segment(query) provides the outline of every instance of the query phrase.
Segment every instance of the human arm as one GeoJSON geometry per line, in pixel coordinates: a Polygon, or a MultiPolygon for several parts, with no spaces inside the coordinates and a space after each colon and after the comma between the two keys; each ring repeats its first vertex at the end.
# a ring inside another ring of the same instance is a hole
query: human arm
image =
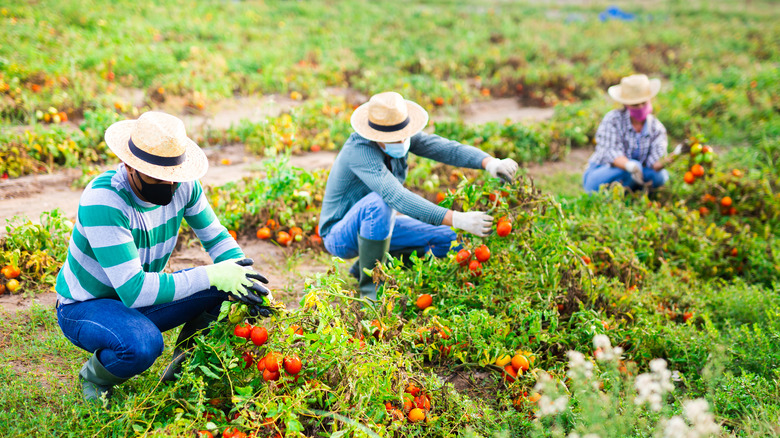
{"type": "Polygon", "coordinates": [[[192,183],[192,192],[184,212],[184,217],[193,230],[212,259],[216,263],[224,260],[243,259],[245,255],[236,242],[230,235],[227,230],[219,221],[204,194],[200,183],[196,181],[192,183]]]}
{"type": "Polygon", "coordinates": [[[410,151],[416,155],[454,166],[476,169],[484,169],[486,162],[492,158],[489,154],[473,146],[462,144],[456,141],[449,140],[437,135],[420,132],[412,137],[410,143],[410,151]]]}

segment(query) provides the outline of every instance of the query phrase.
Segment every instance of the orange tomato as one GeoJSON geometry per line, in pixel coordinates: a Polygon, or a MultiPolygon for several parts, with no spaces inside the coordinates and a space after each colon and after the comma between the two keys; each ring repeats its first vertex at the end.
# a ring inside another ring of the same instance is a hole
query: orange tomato
{"type": "Polygon", "coordinates": [[[694,180],[695,182],[695,177],[692,172],[689,171],[684,174],[684,182],[688,184],[693,184],[694,180]]]}
{"type": "Polygon", "coordinates": [[[267,227],[262,227],[260,228],[259,228],[256,234],[258,239],[266,240],[270,238],[271,236],[271,230],[267,227]]]}
{"type": "Polygon", "coordinates": [[[726,196],[722,198],[720,202],[721,206],[725,207],[727,208],[732,206],[732,199],[728,196],[726,196]]]}
{"type": "Polygon", "coordinates": [[[0,295],[2,295],[6,292],[6,288],[4,284],[0,283],[0,295]]]}
{"type": "Polygon", "coordinates": [[[292,240],[292,238],[288,233],[284,231],[277,232],[277,236],[276,240],[280,245],[284,246],[288,246],[292,240]]]}
{"type": "Polygon", "coordinates": [[[701,216],[705,216],[709,214],[710,210],[707,207],[703,206],[701,208],[700,206],[699,212],[701,216]]]}
{"type": "Polygon", "coordinates": [[[511,363],[513,368],[518,371],[522,370],[523,372],[528,371],[530,365],[529,361],[527,357],[523,355],[517,354],[512,359],[511,363]]]}
{"type": "Polygon", "coordinates": [[[17,266],[11,265],[7,265],[1,269],[0,272],[7,278],[12,279],[16,278],[21,274],[21,270],[17,266]]]}
{"type": "Polygon", "coordinates": [[[735,177],[739,178],[743,176],[745,174],[739,169],[733,169],[732,171],[732,175],[735,177]]]}
{"type": "Polygon", "coordinates": [[[418,297],[416,301],[416,305],[419,309],[423,310],[431,306],[432,302],[432,296],[429,294],[423,294],[418,297]]]}
{"type": "Polygon", "coordinates": [[[273,219],[268,219],[266,223],[266,227],[267,227],[271,230],[275,230],[279,227],[278,226],[277,222],[273,219]]]}
{"type": "Polygon", "coordinates": [[[410,410],[408,417],[409,421],[414,423],[416,422],[423,421],[425,418],[425,414],[423,410],[419,408],[415,408],[410,410]]]}
{"type": "Polygon", "coordinates": [[[731,249],[730,254],[732,257],[736,257],[738,254],[738,250],[736,247],[731,249]]]}
{"type": "Polygon", "coordinates": [[[442,97],[438,97],[434,100],[434,104],[438,106],[442,106],[444,103],[444,99],[442,97]]]}
{"type": "Polygon", "coordinates": [[[446,198],[446,194],[443,192],[438,192],[436,196],[436,203],[440,203],[446,198]]]}
{"type": "Polygon", "coordinates": [[[504,372],[504,377],[506,381],[510,382],[510,383],[515,381],[517,377],[518,373],[514,368],[512,365],[506,365],[504,368],[505,374],[504,372]]]}
{"type": "Polygon", "coordinates": [[[581,257],[583,261],[586,265],[590,265],[592,261],[590,257],[586,255],[585,255],[581,257]]]}
{"type": "Polygon", "coordinates": [[[301,235],[303,234],[303,230],[300,227],[294,226],[295,227],[291,227],[289,233],[294,239],[296,235],[301,235]]]}
{"type": "Polygon", "coordinates": [[[694,164],[691,168],[691,172],[693,176],[698,178],[703,176],[704,174],[704,170],[703,166],[700,165],[702,164],[694,164]]]}
{"type": "Polygon", "coordinates": [[[528,399],[531,403],[535,403],[538,402],[541,397],[541,393],[540,395],[537,391],[536,393],[533,393],[528,399]]]}
{"type": "Polygon", "coordinates": [[[511,223],[507,221],[503,221],[498,223],[497,228],[497,235],[500,237],[505,237],[511,233],[512,227],[511,223]]]}

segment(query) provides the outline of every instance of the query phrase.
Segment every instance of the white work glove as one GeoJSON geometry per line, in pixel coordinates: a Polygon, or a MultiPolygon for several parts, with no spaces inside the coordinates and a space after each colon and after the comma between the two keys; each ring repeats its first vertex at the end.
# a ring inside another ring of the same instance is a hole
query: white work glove
{"type": "Polygon", "coordinates": [[[477,211],[467,212],[461,212],[453,211],[452,222],[453,227],[470,233],[480,237],[486,237],[491,231],[493,219],[494,218],[485,213],[477,211]]]}
{"type": "Polygon", "coordinates": [[[490,173],[494,177],[499,177],[508,183],[512,182],[518,169],[518,164],[512,158],[500,159],[494,158],[487,163],[485,170],[490,173]]]}
{"type": "Polygon", "coordinates": [[[644,184],[642,165],[638,161],[634,160],[629,160],[625,165],[625,170],[631,173],[631,178],[632,176],[633,181],[639,184],[644,184]]]}
{"type": "Polygon", "coordinates": [[[672,152],[672,155],[677,156],[682,154],[683,146],[682,142],[681,144],[677,144],[677,145],[672,152]]]}

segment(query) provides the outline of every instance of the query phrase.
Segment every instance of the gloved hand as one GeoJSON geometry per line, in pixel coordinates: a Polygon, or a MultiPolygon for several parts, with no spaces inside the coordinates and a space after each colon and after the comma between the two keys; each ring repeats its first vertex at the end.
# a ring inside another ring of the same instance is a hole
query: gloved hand
{"type": "Polygon", "coordinates": [[[625,165],[625,170],[631,173],[632,180],[640,185],[644,183],[642,166],[638,161],[634,160],[629,160],[625,165]]]}
{"type": "MultiPolygon", "coordinates": [[[[266,278],[248,267],[254,263],[251,259],[234,260],[223,261],[209,266],[205,268],[210,285],[228,294],[245,296],[255,283],[250,279],[255,279],[265,283],[269,282],[266,278]]],[[[267,291],[263,286],[257,285],[263,288],[267,291]]]]}
{"type": "Polygon", "coordinates": [[[500,159],[496,159],[494,158],[487,163],[485,170],[490,173],[494,177],[498,177],[511,184],[518,169],[518,165],[512,158],[500,159]]]}
{"type": "Polygon", "coordinates": [[[682,154],[683,150],[683,145],[682,143],[678,143],[672,152],[672,156],[673,155],[677,156],[682,154]]]}
{"type": "Polygon", "coordinates": [[[490,233],[493,220],[493,218],[487,214],[479,211],[465,212],[461,212],[453,211],[452,220],[453,227],[460,229],[481,237],[485,237],[490,233]]]}

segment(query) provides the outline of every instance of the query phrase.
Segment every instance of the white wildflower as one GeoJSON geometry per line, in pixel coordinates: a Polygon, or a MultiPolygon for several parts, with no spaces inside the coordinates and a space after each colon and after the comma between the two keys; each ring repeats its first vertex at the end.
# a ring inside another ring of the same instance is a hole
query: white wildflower
{"type": "Polygon", "coordinates": [[[663,438],[688,438],[689,429],[686,423],[681,417],[677,416],[672,416],[666,423],[664,430],[663,438]]]}
{"type": "Polygon", "coordinates": [[[596,359],[603,362],[619,359],[623,352],[622,347],[612,347],[609,337],[602,334],[594,335],[593,344],[596,352],[595,353],[596,359]]]}
{"type": "Polygon", "coordinates": [[[664,395],[668,392],[672,391],[674,387],[670,380],[671,378],[671,373],[666,367],[666,361],[662,359],[654,359],[650,364],[651,373],[640,374],[635,381],[635,387],[638,393],[634,401],[638,405],[648,403],[653,410],[657,411],[661,410],[664,395]]]}
{"type": "Polygon", "coordinates": [[[609,337],[603,334],[598,334],[594,336],[593,340],[593,344],[595,349],[611,347],[611,343],[609,337]]]}
{"type": "Polygon", "coordinates": [[[686,417],[691,423],[696,437],[705,437],[720,433],[720,426],[715,422],[713,413],[708,412],[709,408],[707,401],[703,399],[687,400],[683,404],[683,411],[686,417]]]}
{"type": "Polygon", "coordinates": [[[539,409],[536,416],[542,417],[554,415],[564,411],[568,404],[568,396],[562,396],[556,399],[552,399],[552,398],[546,395],[542,395],[538,402],[539,409]]]}
{"type": "Polygon", "coordinates": [[[544,372],[540,372],[538,378],[537,382],[534,387],[534,391],[540,392],[546,390],[552,381],[551,377],[548,373],[544,372]]]}
{"type": "Polygon", "coordinates": [[[592,378],[594,366],[592,362],[588,361],[582,353],[575,351],[568,351],[567,355],[569,359],[569,370],[567,374],[570,378],[575,379],[581,378],[588,379],[592,378]]]}

